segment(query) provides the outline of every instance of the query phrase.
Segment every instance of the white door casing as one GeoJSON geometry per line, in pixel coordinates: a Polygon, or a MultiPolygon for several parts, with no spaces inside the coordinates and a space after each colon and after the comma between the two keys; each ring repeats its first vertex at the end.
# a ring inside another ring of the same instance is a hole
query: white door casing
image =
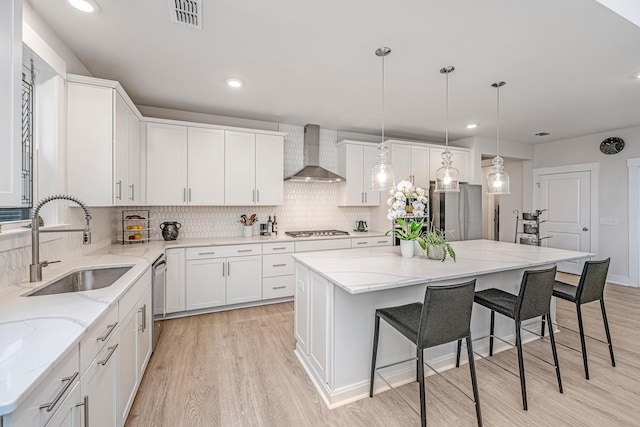
{"type": "MultiPolygon", "coordinates": [[[[540,169],[534,170],[534,181],[536,185],[534,191],[534,206],[538,209],[548,209],[541,216],[540,237],[551,237],[543,241],[544,246],[569,250],[595,253],[598,246],[598,192],[598,164],[584,164],[540,169]]],[[[574,274],[581,274],[584,261],[575,262],[558,263],[558,270],[574,274]]]]}
{"type": "Polygon", "coordinates": [[[629,282],[631,286],[640,287],[640,248],[638,244],[640,241],[640,158],[627,159],[629,182],[629,222],[628,226],[629,234],[629,282]]]}

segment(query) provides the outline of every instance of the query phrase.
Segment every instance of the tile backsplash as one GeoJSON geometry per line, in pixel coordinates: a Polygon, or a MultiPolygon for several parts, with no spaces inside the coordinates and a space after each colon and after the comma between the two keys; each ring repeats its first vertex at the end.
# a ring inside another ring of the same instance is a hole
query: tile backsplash
{"type": "MultiPolygon", "coordinates": [[[[244,226],[239,223],[240,215],[256,213],[260,222],[266,222],[269,215],[276,215],[280,232],[297,230],[328,229],[353,230],[357,220],[370,221],[371,208],[361,207],[337,207],[338,185],[328,183],[303,183],[286,181],[284,185],[284,204],[280,206],[261,207],[189,206],[134,207],[129,209],[149,209],[153,230],[152,239],[162,239],[159,224],[165,221],[179,221],[181,226],[179,238],[197,238],[242,236],[244,226]]],[[[122,208],[92,208],[92,245],[83,246],[79,233],[61,233],[59,239],[41,244],[41,260],[63,260],[104,247],[117,241],[120,236],[122,208]]],[[[28,280],[28,271],[31,260],[31,247],[26,247],[0,252],[0,287],[6,286],[28,280]]],[[[304,126],[280,124],[279,131],[288,133],[284,139],[284,174],[290,175],[303,167],[303,148],[304,126]]],[[[320,129],[320,165],[337,173],[337,131],[320,129]]],[[[71,224],[73,228],[84,228],[84,217],[80,208],[68,208],[62,222],[71,224]]],[[[256,223],[253,230],[254,235],[259,235],[259,227],[256,223]]]]}

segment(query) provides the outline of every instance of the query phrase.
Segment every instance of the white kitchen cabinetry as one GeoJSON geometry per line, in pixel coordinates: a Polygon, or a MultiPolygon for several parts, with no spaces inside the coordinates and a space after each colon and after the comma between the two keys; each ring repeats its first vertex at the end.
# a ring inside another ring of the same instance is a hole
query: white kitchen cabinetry
{"type": "Polygon", "coordinates": [[[76,383],[68,393],[68,396],[60,403],[60,407],[57,411],[45,426],[48,427],[83,427],[89,425],[84,417],[87,413],[82,410],[83,403],[81,397],[81,387],[76,383]]]}
{"type": "Polygon", "coordinates": [[[121,321],[117,381],[118,387],[116,421],[118,426],[124,425],[147,364],[151,354],[151,331],[152,325],[151,314],[151,274],[149,269],[127,292],[119,302],[119,309],[121,321]]]}
{"type": "Polygon", "coordinates": [[[83,374],[81,380],[81,389],[84,400],[84,404],[89,406],[85,412],[88,416],[88,423],[86,420],[84,425],[95,426],[116,426],[116,401],[118,370],[119,348],[120,335],[116,333],[107,341],[103,348],[91,362],[88,368],[83,374]]]}
{"type": "Polygon", "coordinates": [[[147,205],[224,205],[224,131],[215,129],[190,127],[161,123],[149,122],[147,128],[147,205]]]}
{"type": "Polygon", "coordinates": [[[68,75],[67,103],[67,171],[68,191],[91,206],[115,206],[138,205],[144,203],[140,186],[140,135],[139,124],[141,116],[118,82],[81,76],[68,75]]]}
{"type": "MultiPolygon", "coordinates": [[[[471,167],[469,150],[450,147],[448,148],[452,155],[452,166],[459,170],[459,182],[470,182],[472,174],[471,167]]],[[[436,177],[435,177],[437,169],[442,168],[442,155],[445,151],[444,147],[431,147],[429,155],[430,157],[430,170],[429,174],[430,180],[435,181],[436,177]]]]}
{"type": "Polygon", "coordinates": [[[299,264],[295,264],[295,284],[294,313],[295,317],[294,322],[294,334],[298,345],[303,355],[308,355],[309,319],[309,270],[299,264]]]}
{"type": "Polygon", "coordinates": [[[279,135],[256,134],[247,132],[225,131],[225,162],[224,171],[225,205],[281,205],[283,201],[283,137],[279,135]]]}
{"type": "Polygon", "coordinates": [[[186,310],[186,293],[185,270],[185,249],[179,248],[177,249],[167,249],[166,254],[167,269],[166,272],[166,286],[165,313],[172,313],[186,310]]]}
{"type": "Polygon", "coordinates": [[[380,191],[369,191],[371,178],[370,171],[372,166],[377,162],[378,154],[378,148],[377,144],[366,143],[351,141],[342,141],[338,143],[338,174],[344,177],[345,181],[338,183],[338,206],[379,206],[380,202],[380,191]]]}
{"type": "Polygon", "coordinates": [[[244,257],[231,258],[227,259],[227,271],[226,282],[227,296],[226,300],[227,304],[235,304],[247,302],[257,301],[262,299],[262,256],[242,256],[244,257]]]}
{"type": "Polygon", "coordinates": [[[411,182],[416,186],[424,188],[429,188],[429,168],[430,150],[428,146],[423,146],[400,144],[389,144],[391,152],[391,161],[394,167],[394,173],[396,184],[402,180],[407,180],[411,182]]]}
{"type": "Polygon", "coordinates": [[[392,246],[392,236],[382,236],[378,237],[365,237],[355,238],[351,239],[353,249],[360,248],[369,247],[388,246],[392,246]]]}
{"type": "Polygon", "coordinates": [[[203,247],[196,259],[188,259],[186,262],[186,279],[188,283],[186,297],[186,309],[191,310],[200,309],[225,305],[226,301],[226,286],[225,282],[226,258],[214,258],[216,252],[208,247],[203,247]]]}
{"type": "Polygon", "coordinates": [[[294,251],[295,247],[293,242],[275,243],[263,244],[263,260],[262,264],[263,268],[262,277],[262,293],[263,299],[268,299],[288,297],[293,296],[295,292],[294,267],[294,261],[290,254],[294,251]]]}

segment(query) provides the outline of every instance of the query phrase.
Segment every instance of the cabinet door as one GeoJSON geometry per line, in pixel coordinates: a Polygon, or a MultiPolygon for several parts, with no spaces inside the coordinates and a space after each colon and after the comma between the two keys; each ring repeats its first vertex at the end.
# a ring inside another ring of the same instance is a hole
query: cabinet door
{"type": "Polygon", "coordinates": [[[137,347],[136,356],[137,354],[137,374],[138,382],[141,381],[148,362],[151,356],[152,346],[152,332],[153,324],[151,298],[151,288],[150,286],[141,299],[138,304],[138,308],[137,347]]]}
{"type": "Polygon", "coordinates": [[[82,376],[81,381],[81,387],[82,395],[86,399],[84,403],[88,405],[87,411],[84,413],[88,415],[88,423],[86,420],[84,425],[95,426],[116,426],[116,386],[117,370],[119,351],[119,335],[116,333],[107,343],[90,365],[82,376]]]}
{"type": "Polygon", "coordinates": [[[328,295],[330,286],[327,280],[312,272],[309,275],[309,346],[309,357],[312,365],[321,378],[327,382],[328,338],[328,295]]]}
{"type": "Polygon", "coordinates": [[[68,193],[78,197],[90,206],[112,206],[114,202],[113,195],[114,182],[113,177],[113,105],[114,89],[69,82],[67,92],[67,177],[68,193]]]}
{"type": "Polygon", "coordinates": [[[225,131],[225,205],[254,205],[256,200],[255,173],[255,134],[243,132],[239,132],[225,131]]]}
{"type": "Polygon", "coordinates": [[[276,135],[267,135],[257,134],[256,137],[256,203],[259,205],[282,205],[284,184],[283,137],[276,135]]]}
{"type": "Polygon", "coordinates": [[[120,329],[120,339],[118,363],[117,388],[117,425],[122,427],[125,423],[129,409],[135,397],[136,385],[138,380],[137,373],[137,362],[136,358],[137,354],[138,313],[135,309],[130,311],[121,324],[120,329]]]}
{"type": "Polygon", "coordinates": [[[343,158],[338,160],[345,165],[339,168],[339,172],[343,174],[345,181],[338,183],[339,187],[339,206],[361,206],[364,204],[363,179],[364,172],[363,167],[363,146],[358,144],[346,144],[339,147],[339,156],[343,158]]]}
{"type": "Polygon", "coordinates": [[[140,146],[140,121],[133,111],[128,108],[127,120],[128,118],[128,154],[127,163],[128,167],[127,178],[128,182],[127,189],[128,205],[137,205],[144,204],[144,200],[142,193],[140,171],[141,167],[140,146]]]}
{"type": "Polygon", "coordinates": [[[260,300],[262,299],[262,256],[250,256],[248,257],[227,258],[227,282],[226,291],[227,295],[226,300],[227,305],[260,300]]]}
{"type": "Polygon", "coordinates": [[[147,205],[183,205],[187,203],[187,127],[152,123],[147,123],[147,205]]]}
{"type": "Polygon", "coordinates": [[[169,249],[166,254],[167,263],[166,278],[165,301],[165,312],[170,313],[182,311],[186,310],[185,297],[185,260],[184,249],[169,249]]]}
{"type": "Polygon", "coordinates": [[[428,147],[423,147],[411,146],[411,171],[414,186],[417,186],[428,190],[430,178],[429,174],[430,168],[430,155],[428,147]]]}
{"type": "Polygon", "coordinates": [[[308,338],[309,334],[308,327],[309,303],[309,298],[308,285],[309,277],[308,270],[304,267],[296,263],[295,268],[295,282],[294,311],[295,318],[294,321],[294,334],[299,348],[300,348],[304,355],[308,355],[308,338]]]}
{"type": "Polygon", "coordinates": [[[364,194],[364,206],[379,206],[380,202],[380,191],[370,191],[369,189],[371,185],[371,168],[377,161],[379,152],[377,147],[369,146],[363,146],[362,167],[362,190],[364,194]]]}
{"type": "MultiPolygon", "coordinates": [[[[469,166],[468,162],[469,158],[469,152],[462,149],[454,149],[450,148],[452,155],[452,166],[459,170],[459,182],[469,182],[470,176],[469,166]]],[[[430,179],[435,181],[436,170],[442,166],[442,153],[444,152],[444,148],[430,148],[430,169],[429,173],[430,179]]]]}
{"type": "Polygon", "coordinates": [[[411,145],[391,144],[391,161],[394,167],[394,174],[395,182],[397,183],[403,180],[412,181],[411,156],[411,145]]]}
{"type": "Polygon", "coordinates": [[[189,127],[188,132],[188,204],[193,205],[224,205],[224,200],[224,131],[220,130],[189,127]]]}
{"type": "MultiPolygon", "coordinates": [[[[82,406],[79,406],[82,402],[79,383],[77,383],[72,389],[52,418],[44,425],[47,427],[79,427],[88,425],[85,420],[83,423],[82,406]]],[[[105,424],[93,424],[96,425],[107,425],[105,424]]]]}
{"type": "Polygon", "coordinates": [[[114,160],[113,163],[113,204],[118,206],[130,204],[128,189],[128,171],[129,167],[128,162],[129,113],[129,108],[122,97],[117,92],[113,91],[114,95],[115,109],[115,114],[113,126],[114,128],[113,155],[114,160]]]}
{"type": "Polygon", "coordinates": [[[215,258],[209,259],[188,260],[186,266],[187,287],[186,294],[186,310],[192,310],[220,306],[225,304],[226,300],[225,279],[224,274],[226,270],[226,258],[215,258]]]}

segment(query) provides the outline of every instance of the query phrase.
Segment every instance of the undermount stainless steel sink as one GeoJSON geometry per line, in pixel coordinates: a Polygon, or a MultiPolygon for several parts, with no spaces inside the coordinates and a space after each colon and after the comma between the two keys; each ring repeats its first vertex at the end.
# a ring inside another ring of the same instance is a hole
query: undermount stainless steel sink
{"type": "Polygon", "coordinates": [[[99,289],[110,286],[133,267],[131,266],[119,266],[117,267],[101,267],[84,269],[72,272],[53,282],[41,288],[30,293],[26,296],[33,296],[50,295],[64,293],[84,291],[99,289]]]}

